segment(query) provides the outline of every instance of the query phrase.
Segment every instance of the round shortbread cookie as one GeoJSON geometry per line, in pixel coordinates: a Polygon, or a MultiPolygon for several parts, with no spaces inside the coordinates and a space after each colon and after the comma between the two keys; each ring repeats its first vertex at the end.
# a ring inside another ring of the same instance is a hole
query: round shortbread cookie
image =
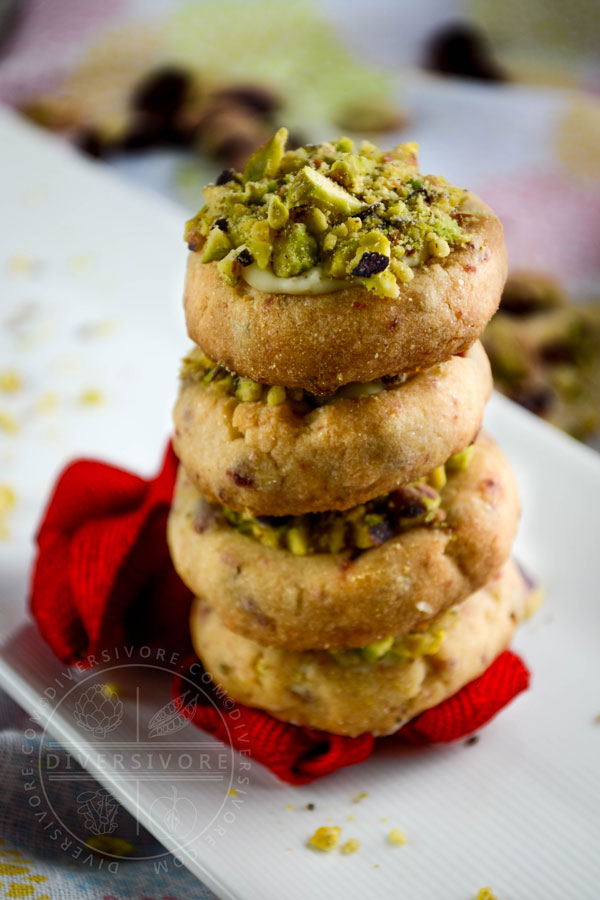
{"type": "Polygon", "coordinates": [[[488,584],[446,613],[424,633],[420,646],[430,650],[419,656],[419,641],[400,641],[382,658],[368,662],[358,651],[335,654],[323,650],[296,652],[264,646],[228,630],[206,600],[196,600],[191,613],[191,632],[195,650],[214,681],[236,701],[266,710],[278,719],[339,734],[353,736],[368,732],[378,735],[390,734],[423,711],[437,705],[484,672],[509,643],[518,622],[526,613],[528,590],[516,566],[511,561],[488,584]]]}
{"type": "Polygon", "coordinates": [[[392,634],[397,635],[421,625],[485,584],[508,557],[518,523],[519,503],[515,479],[503,452],[492,439],[482,433],[474,446],[471,461],[465,470],[454,472],[440,492],[445,517],[440,525],[417,525],[354,557],[348,551],[300,556],[279,547],[269,547],[231,527],[218,506],[207,504],[180,466],[167,532],[174,567],[191,590],[207,599],[228,627],[264,644],[296,649],[358,647],[392,634]]]}
{"type": "Polygon", "coordinates": [[[472,237],[469,244],[454,250],[444,259],[433,259],[416,269],[413,280],[401,286],[396,300],[379,296],[362,287],[353,285],[331,293],[296,295],[260,292],[242,280],[234,287],[222,281],[215,262],[202,263],[200,253],[189,254],[184,300],[189,337],[215,361],[244,376],[262,383],[303,388],[316,394],[328,394],[346,382],[368,382],[382,377],[426,368],[468,349],[477,339],[498,306],[507,271],[502,225],[490,209],[475,195],[462,208],[470,213],[467,227],[472,237]]]}
{"type": "Polygon", "coordinates": [[[296,404],[289,398],[278,406],[269,406],[264,400],[243,402],[193,378],[185,379],[174,412],[174,448],[192,482],[205,496],[238,510],[248,508],[258,515],[292,515],[336,509],[346,509],[427,474],[471,442],[479,430],[492,384],[488,359],[479,342],[462,357],[455,356],[412,377],[406,383],[353,399],[333,396],[332,400],[303,414],[296,413],[296,404]]]}

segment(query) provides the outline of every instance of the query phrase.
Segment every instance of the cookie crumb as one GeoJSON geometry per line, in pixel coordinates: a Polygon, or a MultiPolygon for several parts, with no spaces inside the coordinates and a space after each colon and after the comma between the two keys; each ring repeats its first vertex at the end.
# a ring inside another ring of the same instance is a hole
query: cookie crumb
{"type": "Polygon", "coordinates": [[[478,892],[475,900],[498,900],[490,887],[482,887],[478,892]]]}
{"type": "Polygon", "coordinates": [[[90,388],[82,392],[77,400],[81,405],[88,406],[96,406],[102,404],[104,400],[103,394],[99,390],[90,388]]]}
{"type": "Polygon", "coordinates": [[[368,796],[368,792],[360,792],[354,796],[352,802],[355,803],[359,803],[360,801],[368,796]]]}
{"type": "Polygon", "coordinates": [[[131,855],[134,851],[134,847],[129,841],[116,837],[108,835],[98,835],[87,838],[85,842],[87,846],[98,854],[116,856],[122,857],[131,855]]]}
{"type": "Polygon", "coordinates": [[[230,788],[228,791],[228,795],[231,796],[236,796],[238,792],[237,791],[235,788],[230,788]]]}
{"type": "Polygon", "coordinates": [[[285,805],[285,809],[288,810],[294,810],[294,805],[290,803],[288,803],[285,805]]]}
{"type": "Polygon", "coordinates": [[[19,430],[19,423],[12,413],[5,411],[0,411],[0,430],[2,430],[9,434],[14,435],[18,434],[19,430]]]}
{"type": "Polygon", "coordinates": [[[398,846],[404,845],[407,843],[407,839],[404,833],[398,828],[393,828],[388,835],[388,841],[391,845],[398,846]]]}
{"type": "Polygon", "coordinates": [[[107,682],[102,685],[101,690],[104,697],[109,698],[114,696],[119,697],[119,687],[117,683],[113,682],[107,682]]]}
{"type": "Polygon", "coordinates": [[[39,261],[25,255],[18,254],[11,257],[8,261],[8,269],[11,275],[18,277],[23,276],[27,276],[36,274],[40,267],[39,261]]]}
{"type": "Polygon", "coordinates": [[[305,808],[309,811],[313,811],[315,808],[315,804],[311,802],[307,803],[305,808]]]}
{"type": "Polygon", "coordinates": [[[322,826],[315,831],[313,835],[309,838],[309,845],[314,848],[322,852],[329,852],[335,848],[339,843],[341,835],[341,828],[338,826],[322,826]]]}
{"type": "Polygon", "coordinates": [[[58,403],[58,398],[56,393],[52,391],[47,391],[38,398],[35,407],[36,411],[42,414],[47,414],[55,411],[58,403]]]}
{"type": "Polygon", "coordinates": [[[360,849],[360,842],[355,838],[350,838],[344,843],[340,849],[342,854],[347,855],[356,852],[360,849]]]}
{"type": "Polygon", "coordinates": [[[16,494],[8,484],[0,484],[0,540],[5,540],[9,538],[10,534],[6,525],[6,519],[10,511],[16,502],[16,494]]]}
{"type": "Polygon", "coordinates": [[[528,598],[524,619],[525,622],[534,615],[539,610],[543,603],[545,598],[543,588],[537,587],[531,591],[528,598]]]}
{"type": "Polygon", "coordinates": [[[22,382],[18,373],[13,370],[7,370],[0,373],[0,391],[7,393],[16,393],[22,386],[22,382]]]}
{"type": "Polygon", "coordinates": [[[465,744],[467,746],[472,746],[478,743],[480,739],[479,735],[472,735],[466,739],[465,744]]]}

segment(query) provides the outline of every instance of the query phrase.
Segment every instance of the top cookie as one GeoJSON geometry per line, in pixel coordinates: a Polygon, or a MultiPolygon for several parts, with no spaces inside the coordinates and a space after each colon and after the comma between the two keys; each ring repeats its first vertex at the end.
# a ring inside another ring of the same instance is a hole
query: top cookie
{"type": "Polygon", "coordinates": [[[325,394],[350,381],[368,381],[429,366],[469,348],[497,307],[506,274],[506,259],[501,225],[490,209],[471,193],[448,184],[442,177],[419,174],[415,144],[404,144],[387,153],[366,142],[356,150],[348,138],[285,152],[286,130],[281,128],[266,146],[251,157],[243,173],[226,172],[205,189],[206,206],[187,225],[186,238],[191,249],[185,291],[186,320],[190,337],[218,362],[253,380],[325,394]]]}

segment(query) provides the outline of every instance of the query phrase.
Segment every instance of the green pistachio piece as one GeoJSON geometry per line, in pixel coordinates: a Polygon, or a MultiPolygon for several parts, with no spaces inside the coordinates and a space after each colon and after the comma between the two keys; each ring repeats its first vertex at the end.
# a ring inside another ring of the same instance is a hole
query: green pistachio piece
{"type": "Polygon", "coordinates": [[[235,286],[237,284],[238,278],[236,270],[236,263],[238,251],[237,249],[233,249],[217,263],[217,268],[222,279],[231,286],[235,286]]]}
{"type": "Polygon", "coordinates": [[[363,283],[367,289],[381,296],[395,299],[400,293],[398,284],[394,274],[389,268],[377,274],[363,280],[363,283]]]}
{"type": "Polygon", "coordinates": [[[297,222],[287,224],[277,237],[274,244],[272,260],[274,273],[278,276],[286,278],[295,276],[313,267],[318,259],[318,246],[316,240],[308,231],[305,225],[297,222]]]}
{"type": "Polygon", "coordinates": [[[359,157],[355,156],[349,155],[341,159],[335,161],[330,170],[330,177],[349,190],[354,190],[359,183],[362,172],[359,157]]]}
{"type": "Polygon", "coordinates": [[[243,174],[244,185],[250,181],[254,182],[266,177],[274,178],[278,173],[288,136],[287,128],[280,128],[270,140],[253,154],[246,163],[243,174]]]}
{"type": "Polygon", "coordinates": [[[358,213],[365,205],[362,201],[355,197],[334,181],[309,166],[305,166],[295,177],[290,187],[290,198],[295,205],[309,200],[321,204],[327,209],[349,216],[358,213]]]}
{"type": "Polygon", "coordinates": [[[223,231],[216,225],[211,230],[207,238],[202,251],[201,262],[206,263],[223,259],[228,254],[231,249],[231,245],[227,233],[223,231]]]}
{"type": "Polygon", "coordinates": [[[286,399],[286,391],[285,387],[274,385],[269,388],[266,399],[268,406],[274,406],[281,405],[286,399]]]}
{"type": "Polygon", "coordinates": [[[318,235],[326,232],[329,226],[328,220],[324,212],[317,207],[310,207],[302,212],[299,220],[306,225],[308,231],[315,235],[318,235]]]}
{"type": "Polygon", "coordinates": [[[270,227],[277,231],[281,230],[287,222],[289,217],[289,211],[278,195],[270,194],[268,200],[268,223],[270,227]]]}
{"type": "Polygon", "coordinates": [[[260,269],[266,269],[270,263],[273,247],[269,225],[265,219],[257,222],[252,226],[247,243],[251,254],[260,269]]]}
{"type": "Polygon", "coordinates": [[[376,662],[387,654],[394,644],[394,636],[390,636],[374,642],[364,647],[360,648],[361,655],[366,662],[376,662]]]}
{"type": "Polygon", "coordinates": [[[333,554],[339,553],[344,549],[346,525],[342,516],[336,516],[327,536],[328,540],[328,551],[333,554]]]}
{"type": "Polygon", "coordinates": [[[289,550],[295,555],[303,556],[308,553],[308,540],[306,530],[302,525],[291,527],[287,533],[287,545],[289,550]]]}
{"type": "Polygon", "coordinates": [[[360,382],[351,382],[338,389],[337,396],[348,399],[355,399],[380,393],[385,390],[383,383],[380,379],[376,381],[368,382],[364,383],[360,382]]]}
{"type": "Polygon", "coordinates": [[[447,479],[445,465],[443,464],[435,469],[429,474],[428,479],[429,484],[436,490],[440,490],[447,484],[447,479]]]}
{"type": "Polygon", "coordinates": [[[446,462],[446,468],[452,471],[461,471],[466,469],[470,462],[474,453],[474,445],[469,445],[468,447],[456,454],[450,457],[446,462]]]}
{"type": "Polygon", "coordinates": [[[354,149],[354,142],[349,138],[344,136],[339,139],[335,143],[335,147],[339,152],[346,153],[352,153],[354,149]]]}
{"type": "Polygon", "coordinates": [[[257,401],[262,398],[262,385],[252,380],[245,378],[239,377],[235,391],[236,398],[242,402],[248,402],[257,401]]]}

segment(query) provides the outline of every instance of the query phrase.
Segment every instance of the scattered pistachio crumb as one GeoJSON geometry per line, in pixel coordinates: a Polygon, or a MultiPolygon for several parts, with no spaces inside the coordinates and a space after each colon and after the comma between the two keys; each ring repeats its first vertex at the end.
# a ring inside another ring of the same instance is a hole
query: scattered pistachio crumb
{"type": "Polygon", "coordinates": [[[280,405],[286,401],[286,390],[283,386],[273,385],[268,391],[266,400],[269,406],[275,406],[280,405]]]}
{"type": "Polygon", "coordinates": [[[33,275],[39,268],[39,262],[28,256],[20,254],[11,257],[8,261],[8,269],[11,274],[17,276],[33,275]]]}
{"type": "Polygon", "coordinates": [[[108,336],[112,334],[116,331],[117,325],[116,321],[112,319],[106,319],[98,321],[83,324],[79,329],[79,334],[86,339],[108,336]]]}
{"type": "Polygon", "coordinates": [[[360,801],[368,796],[368,792],[360,792],[354,796],[352,802],[355,803],[359,803],[360,801]]]}
{"type": "Polygon", "coordinates": [[[323,826],[315,830],[313,835],[309,838],[309,845],[314,848],[322,852],[328,852],[335,848],[339,843],[341,835],[341,828],[338,826],[323,826]]]}
{"type": "Polygon", "coordinates": [[[399,846],[403,845],[407,843],[407,839],[404,833],[398,828],[393,828],[388,835],[388,842],[395,846],[399,846]]]}
{"type": "Polygon", "coordinates": [[[228,795],[231,796],[236,796],[238,792],[235,788],[230,788],[228,791],[228,795]]]}
{"type": "Polygon", "coordinates": [[[388,817],[381,817],[380,820],[380,822],[384,823],[388,822],[388,817]]]}
{"type": "Polygon", "coordinates": [[[8,484],[0,484],[0,540],[5,540],[9,538],[10,534],[6,525],[6,519],[10,510],[16,503],[16,494],[8,484]]]}
{"type": "Polygon", "coordinates": [[[313,811],[315,808],[315,804],[311,802],[307,803],[305,808],[310,811],[313,811]]]}
{"type": "Polygon", "coordinates": [[[21,389],[22,383],[21,379],[18,373],[12,370],[7,370],[0,373],[0,390],[7,393],[14,393],[21,389]]]}
{"type": "Polygon", "coordinates": [[[113,682],[108,682],[103,684],[101,689],[103,695],[107,698],[114,696],[119,697],[119,687],[117,683],[113,682]]]}
{"type": "Polygon", "coordinates": [[[81,405],[90,406],[94,406],[102,404],[104,400],[103,394],[97,389],[90,388],[81,393],[78,399],[81,405]]]}
{"type": "Polygon", "coordinates": [[[489,887],[483,887],[477,892],[476,900],[497,900],[491,888],[489,887]]]}
{"type": "Polygon", "coordinates": [[[79,273],[87,272],[91,266],[91,257],[85,253],[79,253],[71,257],[69,261],[69,266],[72,272],[79,273]]]}
{"type": "Polygon", "coordinates": [[[354,853],[360,849],[360,842],[355,838],[350,838],[342,845],[340,849],[342,854],[346,855],[354,853]]]}
{"type": "Polygon", "coordinates": [[[132,854],[134,847],[130,842],[120,838],[108,835],[97,835],[89,837],[86,841],[87,846],[99,853],[114,856],[127,856],[132,854]]]}
{"type": "Polygon", "coordinates": [[[35,405],[36,411],[43,414],[51,413],[56,409],[58,402],[58,398],[56,393],[52,391],[47,391],[39,397],[35,405]]]}
{"type": "Polygon", "coordinates": [[[526,620],[532,617],[541,607],[544,601],[544,590],[540,587],[535,587],[530,593],[527,602],[524,619],[526,620]]]}
{"type": "Polygon", "coordinates": [[[16,435],[19,431],[19,423],[13,414],[7,411],[0,411],[0,429],[11,435],[16,435]]]}

